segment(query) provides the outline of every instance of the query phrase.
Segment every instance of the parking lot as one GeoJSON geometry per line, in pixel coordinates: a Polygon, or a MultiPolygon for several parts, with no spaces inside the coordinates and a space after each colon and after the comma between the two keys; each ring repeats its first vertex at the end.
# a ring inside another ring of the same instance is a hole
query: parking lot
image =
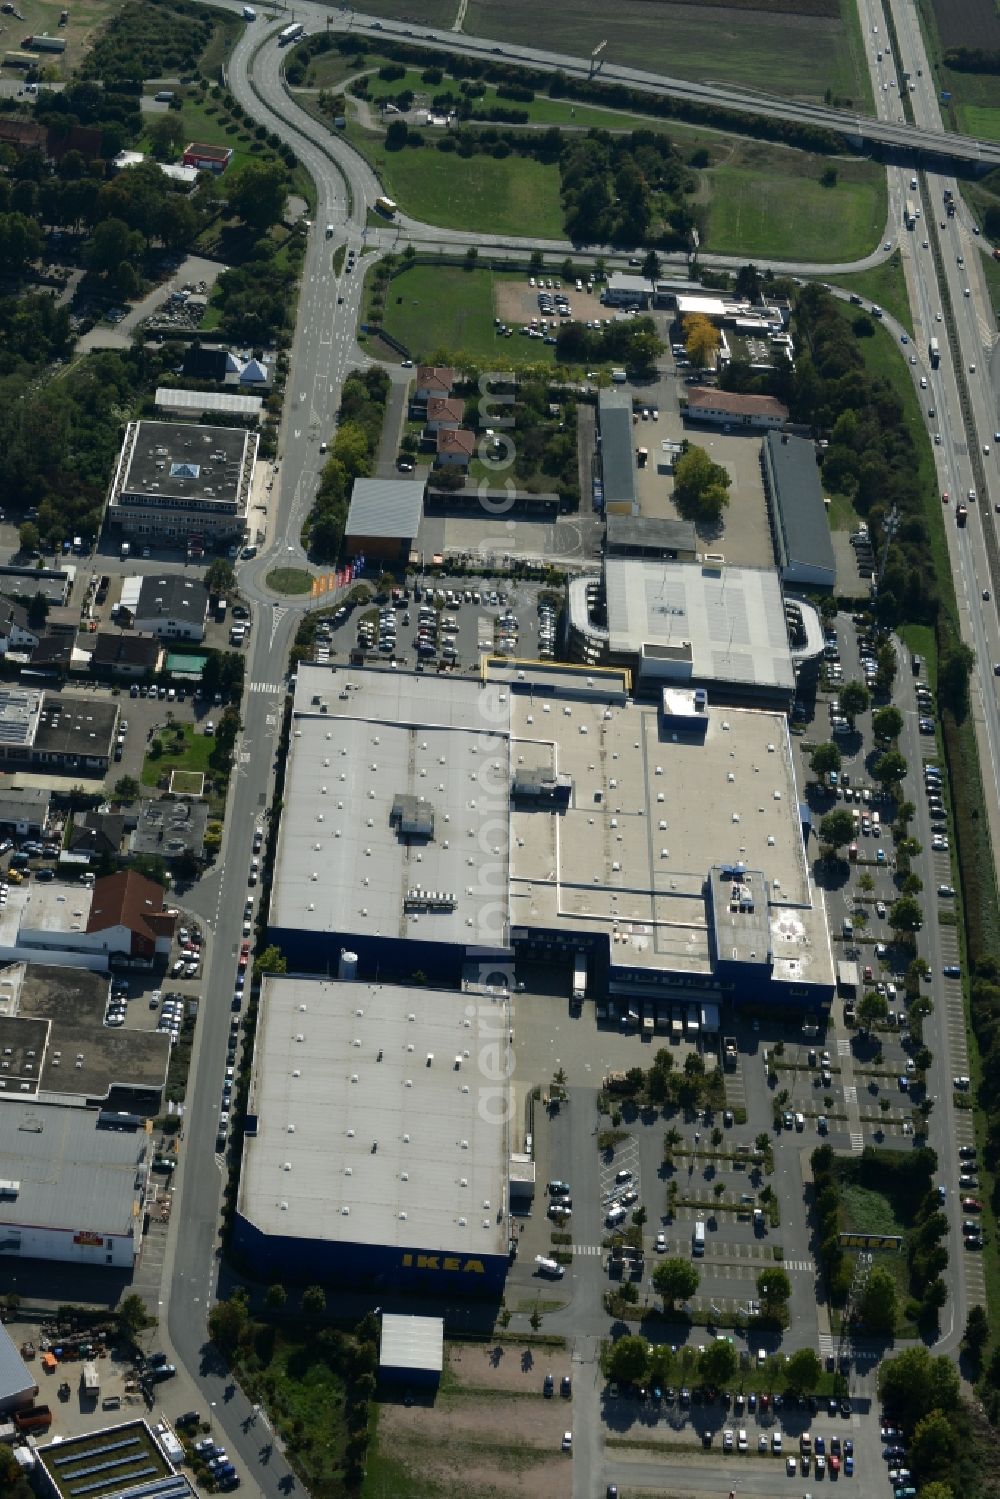
{"type": "Polygon", "coordinates": [[[561,321],[583,321],[587,323],[610,321],[615,311],[603,305],[600,299],[601,285],[581,281],[564,283],[559,277],[531,277],[525,281],[501,280],[496,284],[496,316],[500,324],[510,326],[516,330],[534,327],[544,336],[552,336],[561,321]],[[569,313],[560,317],[556,297],[565,297],[569,313]]]}
{"type": "Polygon", "coordinates": [[[495,587],[480,580],[420,580],[383,605],[357,610],[342,605],[317,626],[315,658],[320,664],[332,662],[360,650],[370,659],[416,666],[417,670],[476,669],[482,654],[494,652],[540,659],[555,659],[559,623],[553,606],[540,596],[546,591],[538,585],[506,580],[495,587]]]}

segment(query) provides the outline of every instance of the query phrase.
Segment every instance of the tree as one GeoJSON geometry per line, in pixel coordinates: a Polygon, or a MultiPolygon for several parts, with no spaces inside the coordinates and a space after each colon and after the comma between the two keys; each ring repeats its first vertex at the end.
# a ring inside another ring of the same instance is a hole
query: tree
{"type": "Polygon", "coordinates": [[[821,174],[820,179],[821,185],[825,188],[831,189],[836,187],[838,179],[838,172],[836,167],[830,165],[825,168],[821,174]]]}
{"type": "Polygon", "coordinates": [[[873,768],[874,777],[886,790],[903,781],[907,773],[907,763],[903,756],[896,750],[889,750],[878,759],[873,768]]]}
{"type": "Polygon", "coordinates": [[[123,802],[129,802],[135,800],[140,795],[140,784],[135,777],[127,775],[119,778],[113,788],[113,795],[116,800],[123,802]]]}
{"type": "Polygon", "coordinates": [[[902,732],[904,724],[903,717],[899,709],[891,704],[877,710],[873,716],[873,727],[875,738],[896,741],[902,732]]]}
{"type": "Polygon", "coordinates": [[[763,1271],[757,1278],[757,1287],[764,1315],[773,1315],[785,1306],[791,1295],[791,1282],[786,1272],[777,1266],[763,1271]]]}
{"type": "Polygon", "coordinates": [[[115,273],[123,263],[141,262],[144,249],[143,235],[137,230],[132,230],[122,219],[111,217],[103,220],[96,224],[90,235],[85,254],[88,266],[97,273],[115,273]]]}
{"type": "Polygon", "coordinates": [[[921,1499],[954,1499],[954,1491],[950,1484],[944,1482],[935,1481],[922,1485],[920,1491],[921,1499]]]}
{"type": "Polygon", "coordinates": [[[835,849],[851,842],[854,837],[854,824],[852,814],[845,808],[838,808],[825,815],[821,820],[819,826],[820,839],[835,849]]]}
{"type": "Polygon", "coordinates": [[[858,885],[862,892],[870,894],[874,889],[874,880],[872,875],[866,869],[859,878],[858,885]]]}
{"type": "Polygon", "coordinates": [[[738,1357],[734,1347],[727,1338],[719,1338],[705,1348],[705,1352],[700,1355],[699,1366],[700,1375],[705,1383],[716,1388],[722,1388],[728,1385],[738,1369],[738,1357]]]}
{"type": "Polygon", "coordinates": [[[785,1384],[787,1390],[800,1396],[811,1393],[818,1383],[822,1370],[821,1360],[816,1352],[810,1348],[801,1348],[791,1355],[785,1367],[785,1384]]]}
{"type": "Polygon", "coordinates": [[[878,1389],[881,1400],[887,1407],[899,1412],[905,1429],[912,1430],[921,1418],[934,1409],[949,1413],[958,1407],[960,1392],[960,1383],[957,1368],[945,1354],[933,1359],[925,1345],[918,1344],[880,1365],[878,1376],[878,1389]]]}
{"type": "Polygon", "coordinates": [[[842,757],[839,748],[832,742],[818,744],[813,750],[810,760],[812,771],[822,781],[830,772],[839,773],[842,763],[842,757]]]}
{"type": "Polygon", "coordinates": [[[909,1457],[909,1464],[918,1482],[940,1481],[949,1475],[958,1452],[959,1437],[953,1421],[942,1410],[934,1409],[917,1423],[912,1434],[909,1457]]]}
{"type": "Polygon", "coordinates": [[[851,729],[854,730],[856,718],[862,713],[866,711],[870,703],[870,694],[866,685],[859,681],[851,681],[844,684],[839,693],[839,704],[842,712],[849,722],[851,729]]]}
{"type": "Polygon", "coordinates": [[[301,1309],[303,1316],[319,1318],[325,1314],[327,1303],[326,1293],[322,1287],[314,1284],[306,1287],[302,1294],[301,1301],[301,1309]]]}
{"type": "Polygon", "coordinates": [[[226,558],[215,558],[209,566],[205,574],[204,582],[209,591],[217,595],[228,595],[234,590],[236,581],[234,568],[226,558]]]}
{"type": "Polygon", "coordinates": [[[976,1304],[969,1309],[962,1343],[975,1365],[979,1364],[990,1338],[989,1322],[986,1310],[982,1305],[976,1304]]]}
{"type": "Polygon", "coordinates": [[[248,1323],[247,1303],[245,1294],[235,1293],[230,1299],[217,1302],[211,1309],[208,1316],[208,1326],[210,1337],[224,1352],[231,1354],[238,1346],[246,1330],[248,1323]]]}
{"type": "Polygon", "coordinates": [[[678,1300],[685,1300],[696,1292],[700,1278],[698,1269],[687,1260],[679,1258],[669,1258],[659,1262],[655,1267],[652,1278],[655,1290],[663,1299],[666,1311],[673,1311],[675,1304],[678,1300]]]}
{"type": "Polygon", "coordinates": [[[28,554],[34,553],[40,549],[41,541],[40,534],[37,526],[31,522],[24,522],[19,528],[19,547],[22,552],[28,554]]]}
{"type": "Polygon", "coordinates": [[[646,254],[643,260],[641,270],[642,274],[647,280],[654,281],[659,279],[661,272],[661,263],[660,258],[655,249],[650,249],[646,254]]]}
{"type": "Polygon", "coordinates": [[[607,1362],[608,1378],[627,1384],[640,1384],[645,1375],[649,1360],[647,1339],[639,1336],[627,1335],[615,1341],[608,1355],[607,1362]]]}
{"type": "Polygon", "coordinates": [[[888,1012],[888,1003],[885,997],[872,990],[865,993],[859,1003],[857,1012],[859,1021],[865,1030],[870,1034],[875,1024],[880,1020],[884,1020],[888,1012]]]}
{"type": "Polygon", "coordinates": [[[138,1333],[148,1326],[152,1320],[146,1310],[145,1304],[139,1295],[132,1293],[125,1297],[117,1310],[115,1319],[118,1333],[124,1340],[134,1342],[138,1333]]]}
{"type": "Polygon", "coordinates": [[[167,160],[178,153],[184,146],[185,128],[183,118],[175,112],[167,111],[151,120],[146,127],[146,134],[150,144],[153,156],[158,160],[167,160]]]}
{"type": "Polygon", "coordinates": [[[287,972],[287,961],[280,948],[273,944],[263,950],[258,956],[254,964],[254,976],[258,977],[266,973],[283,974],[287,972]]]}
{"type": "Polygon", "coordinates": [[[44,627],[49,611],[49,601],[45,594],[39,589],[30,600],[27,607],[27,622],[32,629],[40,630],[44,627]]]}
{"type": "Polygon", "coordinates": [[[693,314],[682,319],[686,352],[693,365],[698,368],[713,368],[720,341],[719,332],[709,318],[701,314],[693,314]]]}
{"type": "Polygon", "coordinates": [[[941,706],[951,711],[958,722],[962,722],[969,712],[969,679],[975,663],[975,654],[967,644],[956,638],[943,653],[938,672],[938,693],[941,706]]]}
{"type": "Polygon", "coordinates": [[[674,499],[680,511],[686,518],[705,524],[718,524],[723,510],[729,503],[728,491],[731,483],[730,476],[722,466],[713,462],[706,451],[692,444],[676,462],[674,477],[674,499]]]}
{"type": "Polygon", "coordinates": [[[265,1304],[270,1310],[279,1311],[284,1307],[287,1301],[287,1292],[281,1284],[275,1283],[268,1287],[265,1297],[265,1304]]]}
{"type": "Polygon", "coordinates": [[[231,209],[249,226],[264,232],[281,220],[287,189],[287,181],[284,168],[276,162],[249,161],[230,177],[226,185],[226,194],[231,209]]]}
{"type": "Polygon", "coordinates": [[[870,1270],[859,1307],[862,1320],[869,1331],[888,1335],[894,1332],[897,1294],[895,1281],[890,1271],[877,1265],[870,1270]]]}
{"type": "Polygon", "coordinates": [[[915,933],[921,929],[923,920],[921,907],[915,898],[911,896],[903,896],[890,907],[888,915],[888,922],[896,933],[915,933]]]}

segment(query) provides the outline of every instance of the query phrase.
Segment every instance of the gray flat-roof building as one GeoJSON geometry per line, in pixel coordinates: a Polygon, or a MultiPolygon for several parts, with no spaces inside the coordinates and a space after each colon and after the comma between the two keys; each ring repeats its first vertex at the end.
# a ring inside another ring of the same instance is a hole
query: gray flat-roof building
{"type": "Polygon", "coordinates": [[[772,535],[777,563],[783,581],[786,585],[832,590],[836,581],[836,564],[814,444],[806,439],[770,431],[762,444],[762,467],[772,535]]]}
{"type": "Polygon", "coordinates": [[[22,1357],[13,1339],[5,1327],[0,1323],[0,1415],[6,1415],[20,1408],[30,1406],[39,1389],[37,1382],[22,1357]]]}
{"type": "Polygon", "coordinates": [[[165,1428],[155,1430],[143,1419],[134,1419],[79,1435],[65,1436],[37,1449],[37,1486],[46,1499],[132,1499],[192,1499],[196,1492],[185,1475],[177,1472],[165,1449],[170,1442],[180,1454],[176,1437],[165,1428]]]}
{"type": "Polygon", "coordinates": [[[204,637],[209,601],[209,591],[202,580],[173,573],[160,576],[147,575],[142,578],[133,621],[138,632],[164,639],[187,639],[200,642],[204,637]]]}
{"type": "Polygon", "coordinates": [[[619,386],[600,390],[598,401],[598,422],[600,438],[600,459],[603,488],[603,504],[606,515],[638,516],[639,511],[637,492],[637,474],[634,448],[631,395],[619,386]]]}
{"type": "Polygon", "coordinates": [[[8,768],[25,767],[90,775],[104,775],[111,761],[119,711],[117,703],[89,696],[77,697],[72,694],[6,686],[0,688],[0,763],[8,768]]]}
{"type": "Polygon", "coordinates": [[[244,534],[259,439],[257,434],[246,430],[196,424],[142,420],[129,423],[109,491],[107,514],[108,523],[143,539],[158,537],[182,541],[196,537],[211,541],[244,534]]]}
{"type": "Polygon", "coordinates": [[[605,536],[605,554],[610,557],[645,557],[694,562],[699,549],[698,537],[694,525],[679,518],[654,518],[611,513],[607,516],[605,536]]]}
{"type": "Polygon", "coordinates": [[[235,1234],[240,1250],[262,1273],[388,1289],[499,1295],[506,1271],[509,1241],[507,1192],[509,1004],[505,994],[464,996],[460,993],[353,981],[266,976],[263,982],[248,1102],[235,1234]],[[497,1063],[487,1080],[480,1063],[486,1046],[497,1063]]]}
{"type": "Polygon", "coordinates": [[[125,1124],[113,1128],[101,1115],[77,1108],[11,1099],[0,1108],[0,1153],[5,1179],[0,1191],[0,1255],[24,1259],[55,1260],[132,1270],[141,1243],[142,1211],[152,1153],[152,1139],[145,1131],[125,1124]]]}
{"type": "Polygon", "coordinates": [[[40,833],[47,825],[49,813],[50,795],[48,789],[31,787],[18,788],[12,786],[0,789],[0,828],[9,829],[21,836],[40,833]]]}

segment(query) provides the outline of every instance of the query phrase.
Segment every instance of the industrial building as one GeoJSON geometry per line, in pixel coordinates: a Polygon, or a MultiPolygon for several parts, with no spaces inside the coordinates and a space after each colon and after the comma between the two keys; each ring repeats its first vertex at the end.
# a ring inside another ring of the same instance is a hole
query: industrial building
{"type": "Polygon", "coordinates": [[[385,1383],[397,1383],[424,1388],[435,1388],[440,1382],[444,1360],[444,1318],[382,1313],[379,1352],[379,1379],[385,1383]]]}
{"type": "Polygon", "coordinates": [[[609,276],[606,288],[601,296],[601,302],[608,306],[642,310],[648,309],[653,298],[654,290],[653,282],[643,276],[615,271],[609,276]]]}
{"type": "Polygon", "coordinates": [[[5,1176],[0,1185],[0,1256],[62,1261],[131,1271],[140,1248],[145,1194],[153,1152],[151,1135],[132,1121],[109,1122],[104,1115],[69,1106],[10,1100],[0,1107],[0,1156],[5,1176]]]}
{"type": "Polygon", "coordinates": [[[164,907],[164,887],[136,872],[128,869],[99,879],[90,887],[58,880],[43,884],[36,882],[9,892],[6,905],[0,912],[0,956],[34,956],[43,952],[56,962],[63,961],[102,971],[116,964],[152,967],[155,958],[168,956],[178,918],[164,907]]]}
{"type": "MultiPolygon", "coordinates": [[[[772,707],[712,707],[705,691],[661,680],[652,702],[634,699],[628,674],[610,669],[554,667],[492,663],[483,682],[439,677],[429,695],[424,677],[396,671],[299,667],[268,933],[294,968],[328,973],[345,946],[356,952],[364,975],[405,978],[420,969],[433,984],[456,984],[466,965],[524,951],[569,961],[582,950],[599,993],[820,1006],[833,994],[833,965],[822,894],[812,888],[785,714],[772,707]]],[[[766,627],[757,644],[770,697],[777,664],[791,665],[766,627]]],[[[763,593],[733,590],[747,615],[764,606],[763,593]]]]}
{"type": "MultiPolygon", "coordinates": [[[[404,1292],[500,1296],[510,1248],[506,1180],[508,1156],[510,1006],[505,995],[466,995],[425,987],[398,987],[381,983],[267,975],[263,981],[247,1111],[235,1230],[235,1247],[260,1274],[404,1292]]],[[[354,957],[345,955],[341,971],[351,972],[354,957]]]]}
{"type": "Polygon", "coordinates": [[[161,1421],[155,1429],[142,1419],[134,1419],[79,1435],[63,1436],[36,1449],[35,1487],[45,1499],[122,1499],[194,1499],[196,1491],[185,1474],[177,1472],[174,1464],[183,1460],[183,1449],[175,1434],[161,1421]]]}
{"type": "Polygon", "coordinates": [[[31,1405],[39,1390],[36,1379],[27,1366],[7,1328],[0,1322],[0,1417],[8,1417],[15,1411],[31,1405]]]}
{"type": "Polygon", "coordinates": [[[571,658],[589,665],[608,664],[629,668],[639,691],[654,691],[664,684],[706,689],[711,701],[788,708],[794,696],[797,666],[805,656],[822,652],[823,636],[814,608],[802,602],[796,612],[812,624],[802,649],[793,651],[780,580],[772,569],[740,568],[706,560],[699,562],[659,560],[649,555],[607,555],[602,574],[571,579],[568,592],[568,638],[571,658]]]}
{"type": "Polygon", "coordinates": [[[256,433],[241,429],[189,423],[139,420],[129,423],[108,493],[107,523],[145,541],[157,538],[178,544],[197,540],[206,543],[242,537],[245,530],[259,439],[256,433]]]}
{"type": "Polygon", "coordinates": [[[135,630],[140,634],[168,640],[184,639],[200,642],[204,637],[209,605],[209,590],[201,579],[170,573],[159,577],[149,574],[127,579],[122,591],[122,607],[132,614],[135,630]]]}
{"type": "Polygon", "coordinates": [[[423,509],[424,485],[412,480],[376,479],[357,479],[354,483],[345,531],[345,550],[348,556],[375,559],[398,565],[406,565],[418,533],[423,509]]]}
{"type": "Polygon", "coordinates": [[[28,961],[4,959],[0,967],[0,1100],[60,1102],[143,1119],[156,1116],[163,1105],[170,1054],[169,1038],[160,1031],[105,1027],[109,988],[107,977],[78,966],[58,966],[36,951],[28,961]]]}
{"type": "Polygon", "coordinates": [[[12,686],[0,687],[0,765],[5,769],[29,769],[88,776],[104,776],[111,762],[119,715],[118,703],[100,699],[12,686]]]}
{"type": "Polygon", "coordinates": [[[762,446],[762,470],[773,543],[779,572],[785,585],[812,589],[832,590],[836,582],[836,564],[814,443],[802,438],[769,432],[762,446]]]}
{"type": "Polygon", "coordinates": [[[603,487],[603,507],[607,515],[637,516],[639,512],[636,461],[634,447],[631,394],[619,387],[610,387],[599,391],[598,402],[599,457],[603,487]]]}
{"type": "Polygon", "coordinates": [[[723,391],[712,387],[691,386],[686,390],[686,406],[682,406],[682,413],[688,421],[743,430],[778,429],[789,420],[789,409],[774,397],[723,391]]]}
{"type": "Polygon", "coordinates": [[[668,560],[695,561],[699,545],[696,529],[691,523],[679,518],[651,518],[610,514],[607,518],[605,530],[605,554],[609,557],[644,557],[668,560]]]}

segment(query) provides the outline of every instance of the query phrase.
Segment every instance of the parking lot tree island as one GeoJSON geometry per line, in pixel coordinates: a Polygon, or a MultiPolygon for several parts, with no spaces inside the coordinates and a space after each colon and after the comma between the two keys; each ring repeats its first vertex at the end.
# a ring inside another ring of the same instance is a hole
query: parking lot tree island
{"type": "Polygon", "coordinates": [[[652,1278],[655,1290],[663,1298],[665,1311],[672,1313],[678,1301],[685,1300],[696,1293],[700,1279],[698,1268],[687,1260],[680,1258],[669,1258],[661,1261],[655,1267],[652,1278]]]}
{"type": "Polygon", "coordinates": [[[676,463],[674,481],[674,499],[679,511],[685,518],[706,526],[718,525],[724,509],[729,503],[730,476],[724,467],[712,461],[705,450],[695,445],[689,445],[676,463]]]}

